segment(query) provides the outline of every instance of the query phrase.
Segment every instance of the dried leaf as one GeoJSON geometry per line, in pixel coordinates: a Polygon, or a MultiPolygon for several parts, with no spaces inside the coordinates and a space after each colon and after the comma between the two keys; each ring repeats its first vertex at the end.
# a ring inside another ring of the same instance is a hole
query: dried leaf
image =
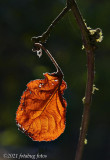
{"type": "Polygon", "coordinates": [[[65,120],[66,108],[67,104],[65,100],[62,96],[63,93],[66,88],[66,84],[65,81],[60,78],[57,73],[44,73],[45,79],[41,80],[34,80],[28,83],[27,85],[27,89],[26,89],[21,97],[20,104],[17,111],[16,116],[16,121],[20,129],[26,134],[34,140],[37,141],[49,141],[54,140],[60,136],[64,131],[65,127],[65,120]]]}

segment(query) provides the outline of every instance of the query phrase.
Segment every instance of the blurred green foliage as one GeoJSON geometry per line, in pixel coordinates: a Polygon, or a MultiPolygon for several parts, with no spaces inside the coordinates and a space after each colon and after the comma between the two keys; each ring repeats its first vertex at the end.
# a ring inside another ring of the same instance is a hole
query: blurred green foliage
{"type": "MultiPolygon", "coordinates": [[[[0,78],[0,86],[1,84],[0,93],[0,104],[1,108],[0,113],[0,158],[3,159],[3,153],[28,153],[32,154],[41,153],[47,154],[49,160],[70,160],[74,159],[75,152],[78,139],[80,125],[83,108],[82,99],[84,96],[86,81],[86,55],[84,50],[81,50],[82,42],[79,29],[71,12],[68,13],[54,29],[50,37],[45,45],[49,50],[57,61],[63,72],[65,81],[67,82],[68,88],[65,92],[64,96],[68,103],[66,129],[64,133],[57,140],[48,143],[44,142],[34,142],[24,134],[19,131],[15,121],[16,111],[19,105],[20,97],[26,88],[26,84],[31,80],[43,78],[43,72],[54,72],[55,70],[53,65],[45,54],[39,59],[34,52],[32,54],[32,49],[33,45],[31,41],[31,36],[39,36],[45,31],[52,21],[60,12],[65,5],[65,0],[58,0],[54,1],[48,0],[25,0],[21,1],[17,0],[0,0],[0,78]]],[[[91,109],[91,113],[88,133],[87,137],[88,143],[85,148],[83,160],[110,160],[110,88],[109,90],[110,82],[110,34],[109,30],[110,26],[110,22],[109,18],[110,12],[110,1],[98,0],[76,0],[88,25],[92,28],[102,28],[104,39],[95,53],[96,70],[95,83],[99,90],[94,93],[91,109]]]]}

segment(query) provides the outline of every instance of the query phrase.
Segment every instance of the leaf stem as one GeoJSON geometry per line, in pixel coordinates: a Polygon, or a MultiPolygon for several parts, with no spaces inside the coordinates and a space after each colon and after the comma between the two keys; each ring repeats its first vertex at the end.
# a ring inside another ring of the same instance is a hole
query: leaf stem
{"type": "Polygon", "coordinates": [[[90,113],[90,109],[92,97],[92,93],[94,78],[94,49],[91,42],[90,38],[90,34],[84,21],[82,17],[78,7],[75,1],[76,0],[67,0],[67,2],[71,2],[73,4],[71,8],[72,11],[76,19],[78,25],[80,29],[82,35],[82,39],[85,49],[87,56],[87,80],[85,94],[84,108],[83,113],[82,120],[81,124],[80,131],[79,139],[76,152],[75,160],[81,160],[82,158],[83,151],[84,147],[84,140],[85,140],[88,128],[89,118],[90,113]]]}
{"type": "Polygon", "coordinates": [[[48,56],[56,68],[57,70],[58,75],[59,74],[62,79],[63,77],[63,73],[61,69],[57,63],[56,61],[51,54],[43,45],[39,43],[35,43],[34,46],[38,48],[38,49],[33,49],[33,52],[40,51],[38,50],[40,48],[45,51],[48,56]]]}

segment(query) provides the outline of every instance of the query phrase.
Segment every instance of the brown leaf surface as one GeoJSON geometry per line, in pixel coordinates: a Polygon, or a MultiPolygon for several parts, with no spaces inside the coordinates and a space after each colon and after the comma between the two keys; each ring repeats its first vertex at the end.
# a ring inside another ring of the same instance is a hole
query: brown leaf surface
{"type": "Polygon", "coordinates": [[[34,140],[37,141],[49,141],[53,140],[57,138],[64,132],[65,126],[65,120],[66,108],[67,104],[65,100],[62,96],[63,93],[66,88],[66,84],[65,81],[60,78],[54,73],[52,74],[46,73],[44,74],[45,78],[46,79],[40,80],[34,80],[32,81],[27,84],[27,89],[26,89],[21,97],[20,104],[16,113],[16,121],[20,129],[26,134],[34,140]]]}

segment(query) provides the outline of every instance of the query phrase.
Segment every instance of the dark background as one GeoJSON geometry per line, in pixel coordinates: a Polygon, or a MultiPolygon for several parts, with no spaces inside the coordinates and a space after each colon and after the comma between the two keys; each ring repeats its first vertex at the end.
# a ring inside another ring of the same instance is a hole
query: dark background
{"type": "MultiPolygon", "coordinates": [[[[47,160],[74,160],[75,152],[78,139],[83,108],[82,99],[84,97],[86,81],[86,56],[85,51],[81,49],[82,47],[81,35],[74,18],[73,14],[70,12],[60,21],[54,29],[50,37],[45,45],[47,47],[54,57],[63,71],[65,80],[67,83],[68,87],[64,95],[68,103],[66,119],[67,119],[65,132],[56,140],[51,142],[37,142],[33,141],[23,133],[19,131],[15,121],[16,111],[19,105],[19,101],[23,91],[26,89],[26,84],[31,80],[43,78],[43,73],[56,71],[53,65],[44,52],[43,55],[40,59],[36,56],[36,53],[32,53],[33,44],[31,41],[31,36],[39,36],[45,31],[52,21],[60,12],[65,5],[65,0],[54,0],[56,1],[48,0],[22,0],[24,1],[16,0],[0,0],[0,86],[0,140],[0,160],[4,159],[3,156],[4,153],[31,154],[43,154],[47,155],[47,160]]],[[[89,127],[87,137],[88,143],[85,147],[84,154],[82,160],[110,160],[110,86],[110,10],[110,1],[104,0],[77,0],[78,5],[80,8],[84,18],[89,26],[93,28],[100,27],[103,31],[104,38],[102,42],[97,45],[99,47],[95,53],[95,68],[96,72],[95,79],[95,83],[99,90],[94,93],[91,110],[89,127]]]]}

